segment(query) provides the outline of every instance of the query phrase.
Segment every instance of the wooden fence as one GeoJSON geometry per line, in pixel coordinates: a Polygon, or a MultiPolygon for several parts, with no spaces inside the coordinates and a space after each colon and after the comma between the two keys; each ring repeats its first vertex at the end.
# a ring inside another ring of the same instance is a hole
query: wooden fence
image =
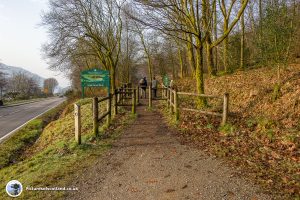
{"type": "Polygon", "coordinates": [[[226,93],[222,96],[211,95],[201,94],[183,92],[179,92],[175,89],[167,88],[165,88],[163,96],[166,97],[167,105],[167,106],[170,110],[170,112],[174,115],[176,122],[179,118],[179,114],[180,110],[195,112],[196,112],[208,115],[212,115],[222,117],[221,125],[225,125],[227,121],[228,115],[229,93],[226,93]],[[223,99],[223,109],[222,113],[213,112],[200,110],[201,109],[185,108],[179,108],[178,95],[194,96],[198,97],[211,98],[223,99]]]}
{"type": "MultiPolygon", "coordinates": [[[[112,114],[112,107],[114,108],[114,114],[117,115],[118,113],[118,107],[125,106],[131,106],[132,108],[132,113],[134,114],[136,113],[137,97],[136,92],[137,94],[137,89],[135,88],[130,88],[131,84],[124,84],[119,88],[114,91],[114,94],[108,94],[108,96],[100,99],[97,98],[99,97],[93,97],[92,105],[93,119],[93,131],[95,136],[99,136],[99,124],[102,120],[106,118],[107,120],[107,126],[109,126],[111,122],[112,114]],[[99,103],[103,102],[107,101],[106,111],[104,113],[100,114],[98,109],[99,103]],[[131,99],[131,103],[126,103],[127,99],[131,99]],[[113,106],[112,104],[114,101],[113,106]]],[[[80,105],[75,103],[74,106],[75,128],[75,138],[78,144],[81,144],[81,112],[80,105]]]]}
{"type": "MultiPolygon", "coordinates": [[[[162,87],[158,87],[157,90],[158,97],[154,97],[153,92],[154,94],[154,88],[153,90],[151,85],[152,84],[150,84],[147,89],[149,91],[145,93],[148,93],[148,105],[150,109],[152,106],[152,101],[155,100],[167,100],[167,98],[163,95],[166,89],[167,88],[162,87]],[[160,93],[161,95],[161,96],[159,95],[160,93]]],[[[142,92],[142,90],[140,86],[138,86],[137,89],[137,101],[139,104],[141,96],[142,92]]]]}

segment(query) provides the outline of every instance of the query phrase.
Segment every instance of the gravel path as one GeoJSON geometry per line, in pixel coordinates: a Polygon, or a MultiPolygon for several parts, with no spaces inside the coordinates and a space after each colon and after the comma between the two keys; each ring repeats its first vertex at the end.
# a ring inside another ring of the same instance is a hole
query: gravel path
{"type": "Polygon", "coordinates": [[[239,177],[234,176],[234,170],[229,168],[220,160],[207,156],[201,151],[185,145],[180,144],[165,124],[163,118],[158,113],[146,111],[144,105],[137,108],[138,117],[134,124],[127,128],[119,139],[115,143],[110,151],[104,156],[98,160],[96,165],[85,170],[74,184],[79,188],[79,192],[73,192],[69,194],[68,199],[131,200],[179,200],[183,199],[208,200],[226,200],[228,199],[255,200],[273,199],[258,192],[258,188],[252,184],[239,177]]]}

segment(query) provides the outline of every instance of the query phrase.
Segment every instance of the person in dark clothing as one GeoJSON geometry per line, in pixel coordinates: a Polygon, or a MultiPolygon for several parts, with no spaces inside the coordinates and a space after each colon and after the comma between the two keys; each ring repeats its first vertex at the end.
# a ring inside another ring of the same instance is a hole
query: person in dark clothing
{"type": "MultiPolygon", "coordinates": [[[[141,93],[144,93],[144,96],[146,99],[146,95],[147,83],[146,77],[142,78],[139,82],[140,87],[141,87],[143,92],[141,93]]],[[[141,94],[141,99],[143,96],[143,94],[141,94]]]]}

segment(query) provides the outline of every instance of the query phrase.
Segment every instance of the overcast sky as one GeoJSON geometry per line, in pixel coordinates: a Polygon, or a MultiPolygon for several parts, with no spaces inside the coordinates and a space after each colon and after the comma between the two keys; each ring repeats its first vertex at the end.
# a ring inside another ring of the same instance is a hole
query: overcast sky
{"type": "Polygon", "coordinates": [[[49,70],[46,61],[42,59],[41,52],[41,45],[47,41],[46,29],[37,25],[41,23],[41,12],[47,10],[47,0],[0,0],[0,62],[8,65],[20,67],[37,74],[45,78],[53,77],[57,79],[61,87],[65,87],[69,85],[69,82],[62,73],[49,70]]]}

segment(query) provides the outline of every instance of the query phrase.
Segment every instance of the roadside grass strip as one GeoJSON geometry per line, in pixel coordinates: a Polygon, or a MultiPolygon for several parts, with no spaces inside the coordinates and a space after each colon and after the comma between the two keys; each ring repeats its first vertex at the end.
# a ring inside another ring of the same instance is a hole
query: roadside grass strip
{"type": "MultiPolygon", "coordinates": [[[[6,151],[1,148],[0,155],[9,155],[11,151],[16,152],[12,154],[20,153],[19,160],[14,164],[11,159],[1,161],[7,166],[0,170],[0,187],[5,189],[5,185],[11,180],[19,180],[23,185],[23,192],[20,197],[22,199],[55,199],[65,197],[66,191],[38,191],[26,190],[26,188],[67,187],[77,188],[75,184],[70,185],[76,177],[74,177],[77,172],[93,164],[94,158],[100,156],[111,147],[113,141],[119,136],[122,129],[129,123],[133,122],[136,117],[121,109],[119,114],[116,118],[112,120],[112,126],[106,127],[101,124],[100,131],[100,137],[93,136],[92,122],[92,116],[91,99],[86,99],[78,102],[81,106],[82,116],[82,145],[77,145],[74,136],[74,117],[72,108],[72,104],[67,106],[65,104],[65,110],[57,120],[51,122],[42,130],[41,119],[37,119],[33,121],[25,127],[18,133],[11,138],[5,143],[11,146],[23,146],[18,148],[10,147],[6,147],[6,151]],[[28,141],[35,142],[21,152],[28,141]],[[21,135],[27,135],[25,138],[21,135]],[[16,144],[15,141],[21,141],[16,144]],[[107,137],[102,137],[104,135],[107,137]]],[[[0,190],[1,199],[11,199],[4,190],[0,190]]],[[[105,104],[100,105],[100,111],[106,109],[105,104]]],[[[12,155],[6,157],[14,157],[12,155]]]]}

